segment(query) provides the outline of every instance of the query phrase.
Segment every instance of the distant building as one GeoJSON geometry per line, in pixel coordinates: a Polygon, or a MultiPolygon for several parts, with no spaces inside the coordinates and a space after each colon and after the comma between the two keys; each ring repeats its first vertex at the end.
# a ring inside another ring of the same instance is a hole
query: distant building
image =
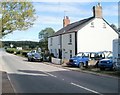
{"type": "Polygon", "coordinates": [[[58,31],[52,36],[48,38],[48,48],[51,54],[52,52],[57,58],[68,59],[73,56],[80,52],[89,52],[104,51],[112,51],[112,43],[113,39],[118,38],[118,34],[117,33],[109,24],[103,17],[102,14],[102,7],[99,2],[98,5],[94,6],[93,9],[93,16],[76,22],[70,24],[70,20],[68,16],[64,17],[63,22],[63,28],[58,31]]]}
{"type": "Polygon", "coordinates": [[[22,47],[16,47],[17,50],[22,50],[22,47]]]}

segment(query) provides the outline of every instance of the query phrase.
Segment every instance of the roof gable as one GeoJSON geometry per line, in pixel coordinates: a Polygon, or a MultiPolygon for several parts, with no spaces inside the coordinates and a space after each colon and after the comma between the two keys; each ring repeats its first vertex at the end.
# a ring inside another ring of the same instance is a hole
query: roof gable
{"type": "Polygon", "coordinates": [[[115,31],[119,36],[119,32],[117,31],[112,27],[111,26],[104,18],[102,19],[115,31]]]}
{"type": "Polygon", "coordinates": [[[56,32],[55,32],[53,36],[57,36],[65,33],[72,32],[73,32],[77,29],[84,25],[89,21],[95,17],[90,17],[85,19],[84,19],[70,24],[65,27],[62,28],[56,32]]]}

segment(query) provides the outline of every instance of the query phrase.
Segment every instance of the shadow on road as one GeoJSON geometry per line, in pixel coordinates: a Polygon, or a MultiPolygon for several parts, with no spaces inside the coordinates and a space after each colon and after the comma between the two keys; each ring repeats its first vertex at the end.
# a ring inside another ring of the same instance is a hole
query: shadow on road
{"type": "Polygon", "coordinates": [[[70,84],[72,82],[86,87],[90,89],[92,89],[101,93],[117,93],[119,88],[118,85],[120,86],[118,81],[119,80],[101,76],[97,76],[85,73],[70,71],[53,71],[49,72],[49,71],[46,73],[42,71],[34,70],[19,70],[17,71],[22,73],[18,74],[9,74],[9,76],[16,80],[12,80],[12,83],[15,85],[13,86],[21,89],[18,89],[18,93],[87,93],[91,93],[91,92],[84,89],[70,84]],[[55,75],[57,77],[54,77],[55,75]],[[52,76],[53,74],[54,76],[52,76]]]}

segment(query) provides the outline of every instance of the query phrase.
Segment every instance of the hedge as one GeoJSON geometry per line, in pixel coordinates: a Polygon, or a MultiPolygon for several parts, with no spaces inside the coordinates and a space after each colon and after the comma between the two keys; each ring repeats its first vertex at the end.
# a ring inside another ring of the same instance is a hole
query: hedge
{"type": "Polygon", "coordinates": [[[22,56],[27,57],[27,53],[30,51],[20,50],[18,50],[14,48],[8,48],[7,47],[6,52],[14,54],[13,53],[16,55],[20,54],[22,56]]]}
{"type": "Polygon", "coordinates": [[[16,51],[16,49],[14,48],[8,48],[7,47],[6,52],[11,53],[15,53],[16,51]]]}

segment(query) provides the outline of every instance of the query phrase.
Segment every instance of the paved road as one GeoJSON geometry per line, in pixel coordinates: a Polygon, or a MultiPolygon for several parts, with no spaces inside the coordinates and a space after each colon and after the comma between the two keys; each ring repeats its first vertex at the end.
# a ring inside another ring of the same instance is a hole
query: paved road
{"type": "Polygon", "coordinates": [[[14,89],[16,93],[95,93],[99,94],[106,93],[117,93],[118,91],[118,79],[116,78],[112,78],[103,76],[99,76],[85,73],[80,72],[72,71],[65,69],[48,65],[38,62],[28,62],[26,58],[19,57],[15,55],[9,54],[3,51],[2,56],[2,63],[3,69],[7,71],[9,79],[11,82],[14,89]]]}

